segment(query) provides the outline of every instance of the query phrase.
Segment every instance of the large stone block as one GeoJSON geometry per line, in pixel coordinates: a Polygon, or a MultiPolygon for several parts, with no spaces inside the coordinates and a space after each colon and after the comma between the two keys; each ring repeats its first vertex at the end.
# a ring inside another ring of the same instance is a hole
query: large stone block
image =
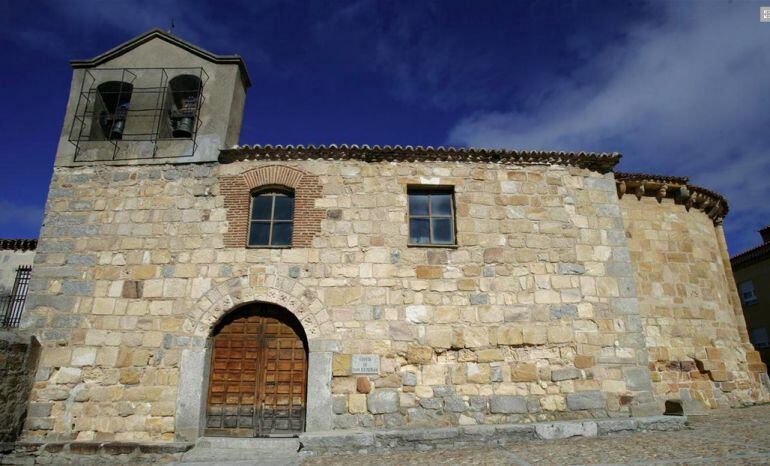
{"type": "Polygon", "coordinates": [[[414,345],[410,345],[407,347],[406,356],[407,362],[410,364],[426,364],[430,363],[434,354],[433,350],[430,346],[414,345]]]}
{"type": "Polygon", "coordinates": [[[587,391],[585,392],[581,392],[569,393],[566,395],[567,407],[570,410],[583,410],[602,409],[606,408],[606,401],[601,391],[587,391]]]}
{"type": "Polygon", "coordinates": [[[469,363],[466,367],[466,372],[467,382],[471,383],[484,384],[489,383],[490,379],[490,366],[487,364],[481,364],[469,363]]]}
{"type": "Polygon", "coordinates": [[[436,365],[427,365],[423,366],[422,371],[422,383],[426,385],[442,385],[446,383],[446,367],[443,365],[434,364],[436,365]]]}
{"type": "Polygon", "coordinates": [[[514,382],[534,382],[538,380],[538,371],[537,366],[533,363],[519,362],[511,365],[511,380],[514,382]]]}
{"type": "Polygon", "coordinates": [[[574,361],[575,367],[581,369],[589,368],[595,366],[595,360],[593,356],[576,355],[574,361]]]}
{"type": "Polygon", "coordinates": [[[574,340],[574,334],[571,328],[565,327],[549,327],[547,330],[547,335],[549,343],[564,343],[569,342],[574,340]]]}
{"type": "Polygon", "coordinates": [[[497,330],[497,345],[522,345],[524,342],[522,331],[522,329],[517,327],[499,327],[497,330]]]}
{"type": "Polygon", "coordinates": [[[477,351],[477,361],[481,363],[485,362],[489,362],[500,361],[504,360],[504,356],[499,349],[494,348],[492,349],[485,349],[477,351]]]}
{"type": "Polygon", "coordinates": [[[399,393],[395,390],[391,389],[379,389],[367,395],[367,406],[370,413],[375,414],[393,413],[398,412],[400,403],[399,393]]]}
{"type": "Polygon", "coordinates": [[[347,403],[350,414],[362,414],[367,412],[367,396],[363,394],[350,394],[347,403]]]}
{"type": "Polygon", "coordinates": [[[73,350],[72,354],[71,365],[76,367],[85,366],[90,366],[94,364],[96,360],[97,349],[93,347],[78,347],[73,350]]]}
{"type": "Polygon", "coordinates": [[[485,327],[464,327],[462,333],[464,346],[468,348],[479,348],[487,346],[490,344],[489,337],[489,330],[485,327]]]}
{"type": "Polygon", "coordinates": [[[573,367],[569,368],[556,369],[551,371],[551,380],[555,382],[567,380],[577,379],[581,377],[581,371],[573,367]]]}
{"type": "Polygon", "coordinates": [[[636,368],[624,368],[623,373],[628,389],[634,391],[648,391],[652,390],[652,386],[651,382],[650,373],[648,369],[644,367],[640,367],[636,368]]]}
{"type": "Polygon", "coordinates": [[[431,307],[423,305],[414,305],[406,307],[405,312],[406,319],[410,322],[415,323],[431,323],[433,316],[433,311],[431,307]]]}
{"type": "Polygon", "coordinates": [[[444,409],[450,412],[464,412],[468,408],[462,396],[451,396],[444,398],[444,409]]]}
{"type": "Polygon", "coordinates": [[[38,403],[32,402],[28,404],[28,409],[27,413],[28,417],[37,418],[45,417],[49,417],[51,414],[53,403],[38,403]]]}
{"type": "Polygon", "coordinates": [[[490,398],[490,412],[497,414],[520,414],[527,413],[528,411],[526,398],[522,396],[504,395],[495,395],[490,398]]]}
{"type": "Polygon", "coordinates": [[[426,329],[425,341],[428,346],[441,349],[447,349],[453,346],[454,340],[454,333],[451,327],[441,327],[433,326],[426,329]]]}
{"type": "Polygon", "coordinates": [[[347,376],[351,374],[352,366],[352,355],[348,354],[334,354],[332,361],[332,376],[347,376]]]}
{"type": "Polygon", "coordinates": [[[420,265],[422,266],[417,266],[415,271],[417,278],[422,279],[439,279],[443,277],[443,267],[439,266],[430,266],[420,265]]]}
{"type": "Polygon", "coordinates": [[[528,326],[523,328],[523,338],[524,344],[535,345],[541,345],[547,343],[547,332],[545,327],[539,326],[528,326]]]}
{"type": "Polygon", "coordinates": [[[535,425],[536,434],[540,438],[546,440],[566,438],[578,436],[585,437],[593,437],[597,436],[598,430],[597,423],[592,421],[583,421],[581,422],[565,422],[539,423],[535,425]]]}

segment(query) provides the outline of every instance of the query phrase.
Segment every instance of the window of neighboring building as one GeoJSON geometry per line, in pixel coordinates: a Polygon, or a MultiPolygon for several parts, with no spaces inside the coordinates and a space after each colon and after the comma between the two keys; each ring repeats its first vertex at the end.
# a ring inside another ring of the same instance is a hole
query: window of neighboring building
{"type": "Polygon", "coordinates": [[[739,284],[740,297],[744,305],[750,305],[757,304],[758,300],[754,292],[753,281],[744,281],[739,284]]]}
{"type": "Polygon", "coordinates": [[[750,330],[750,339],[753,344],[756,348],[765,348],[770,347],[770,338],[768,334],[767,328],[761,327],[750,330]]]}
{"type": "Polygon", "coordinates": [[[294,202],[294,193],[287,190],[271,189],[256,192],[252,194],[248,245],[260,247],[287,247],[291,245],[293,226],[294,202]]]}
{"type": "Polygon", "coordinates": [[[454,211],[453,190],[444,188],[420,188],[408,188],[409,245],[455,245],[454,211]]]}

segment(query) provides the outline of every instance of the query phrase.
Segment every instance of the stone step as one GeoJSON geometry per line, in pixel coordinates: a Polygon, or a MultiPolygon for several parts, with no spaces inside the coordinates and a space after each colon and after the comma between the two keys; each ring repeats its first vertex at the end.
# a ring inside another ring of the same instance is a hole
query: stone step
{"type": "Polygon", "coordinates": [[[299,450],[299,439],[295,437],[288,437],[282,438],[278,437],[264,438],[243,438],[221,437],[200,437],[196,443],[196,448],[241,449],[257,450],[276,454],[296,452],[299,450]]]}
{"type": "Polygon", "coordinates": [[[300,455],[299,453],[273,454],[268,454],[263,452],[246,449],[219,449],[206,448],[198,450],[194,449],[184,454],[177,465],[204,465],[208,466],[223,465],[245,465],[278,466],[300,465],[306,455],[300,455]]]}

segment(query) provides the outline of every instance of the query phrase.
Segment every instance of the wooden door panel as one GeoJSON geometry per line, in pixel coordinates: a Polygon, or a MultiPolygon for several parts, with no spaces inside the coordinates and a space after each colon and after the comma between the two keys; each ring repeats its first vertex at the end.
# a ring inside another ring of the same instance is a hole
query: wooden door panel
{"type": "Polygon", "coordinates": [[[307,359],[305,345],[294,328],[270,312],[265,313],[257,312],[238,316],[222,327],[214,338],[207,410],[206,435],[249,436],[286,435],[301,432],[304,427],[307,359]]]}

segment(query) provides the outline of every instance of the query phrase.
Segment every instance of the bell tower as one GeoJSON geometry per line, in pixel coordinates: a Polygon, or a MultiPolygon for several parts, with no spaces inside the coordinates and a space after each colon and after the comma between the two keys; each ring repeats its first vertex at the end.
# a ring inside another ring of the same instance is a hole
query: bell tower
{"type": "Polygon", "coordinates": [[[159,29],[154,29],[91,59],[71,61],[73,76],[65,118],[56,158],[56,166],[73,166],[95,164],[121,164],[178,163],[216,161],[220,150],[238,143],[246,92],[250,82],[243,59],[236,55],[215,55],[159,29]]]}

